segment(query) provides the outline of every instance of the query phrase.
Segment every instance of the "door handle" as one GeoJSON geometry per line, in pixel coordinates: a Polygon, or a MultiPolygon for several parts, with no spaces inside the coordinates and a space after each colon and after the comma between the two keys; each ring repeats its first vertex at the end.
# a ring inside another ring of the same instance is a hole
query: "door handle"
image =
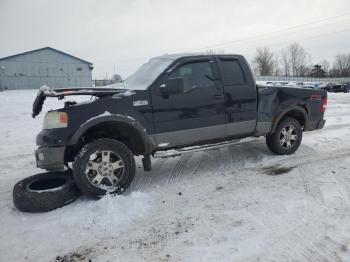
{"type": "Polygon", "coordinates": [[[223,95],[221,94],[216,94],[218,95],[214,95],[214,99],[217,100],[222,100],[223,99],[223,95]]]}

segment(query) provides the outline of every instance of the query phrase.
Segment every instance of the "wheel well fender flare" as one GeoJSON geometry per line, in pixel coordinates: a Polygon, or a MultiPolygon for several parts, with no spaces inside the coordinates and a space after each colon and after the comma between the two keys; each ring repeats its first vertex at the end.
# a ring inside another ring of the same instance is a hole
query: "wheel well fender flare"
{"type": "MultiPolygon", "coordinates": [[[[270,132],[273,133],[275,130],[277,126],[283,118],[289,114],[289,113],[296,112],[302,115],[304,123],[304,127],[308,125],[309,117],[307,111],[303,106],[299,105],[292,105],[294,106],[290,106],[278,114],[274,121],[270,132]]],[[[292,115],[291,117],[293,117],[292,115]]]]}
{"type": "Polygon", "coordinates": [[[131,128],[137,132],[140,137],[142,141],[145,154],[150,154],[155,147],[155,143],[151,136],[148,135],[146,129],[142,126],[140,122],[128,116],[115,114],[113,115],[103,116],[92,118],[86,122],[82,125],[80,127],[73,135],[70,140],[69,144],[73,145],[78,144],[82,136],[92,128],[102,124],[108,123],[112,123],[116,125],[120,124],[131,128]]]}

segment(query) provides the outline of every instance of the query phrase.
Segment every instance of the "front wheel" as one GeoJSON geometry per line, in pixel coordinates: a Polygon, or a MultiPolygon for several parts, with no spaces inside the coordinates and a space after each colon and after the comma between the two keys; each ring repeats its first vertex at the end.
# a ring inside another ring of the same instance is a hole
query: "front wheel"
{"type": "Polygon", "coordinates": [[[266,136],[266,142],[268,147],[273,153],[281,155],[288,155],[293,153],[297,150],[301,143],[302,139],[302,128],[300,124],[296,119],[292,118],[286,118],[278,124],[274,133],[270,134],[266,136]]]}
{"type": "Polygon", "coordinates": [[[73,173],[75,181],[79,189],[85,194],[95,198],[99,198],[108,193],[115,194],[121,194],[131,183],[135,174],[135,161],[132,153],[126,145],[119,141],[111,139],[98,139],[84,146],[76,157],[73,166],[73,173]]]}

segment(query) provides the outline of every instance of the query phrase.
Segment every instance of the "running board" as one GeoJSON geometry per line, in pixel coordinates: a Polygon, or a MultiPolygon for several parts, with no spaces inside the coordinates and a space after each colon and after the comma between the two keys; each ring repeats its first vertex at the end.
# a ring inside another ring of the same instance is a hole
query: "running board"
{"type": "Polygon", "coordinates": [[[242,141],[243,140],[233,140],[235,141],[221,142],[212,144],[208,144],[201,146],[197,146],[187,147],[179,149],[170,149],[166,151],[159,151],[154,154],[154,158],[166,158],[180,156],[187,153],[191,153],[201,151],[210,150],[225,147],[236,144],[242,141]]]}

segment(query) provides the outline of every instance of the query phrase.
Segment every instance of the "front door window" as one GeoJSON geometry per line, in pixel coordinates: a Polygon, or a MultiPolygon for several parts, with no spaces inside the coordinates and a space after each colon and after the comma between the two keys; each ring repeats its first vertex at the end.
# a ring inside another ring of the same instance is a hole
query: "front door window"
{"type": "Polygon", "coordinates": [[[185,64],[180,67],[170,74],[169,79],[182,78],[184,85],[184,93],[188,93],[195,89],[200,88],[214,88],[215,84],[213,80],[213,73],[209,60],[204,62],[198,62],[185,64]]]}

